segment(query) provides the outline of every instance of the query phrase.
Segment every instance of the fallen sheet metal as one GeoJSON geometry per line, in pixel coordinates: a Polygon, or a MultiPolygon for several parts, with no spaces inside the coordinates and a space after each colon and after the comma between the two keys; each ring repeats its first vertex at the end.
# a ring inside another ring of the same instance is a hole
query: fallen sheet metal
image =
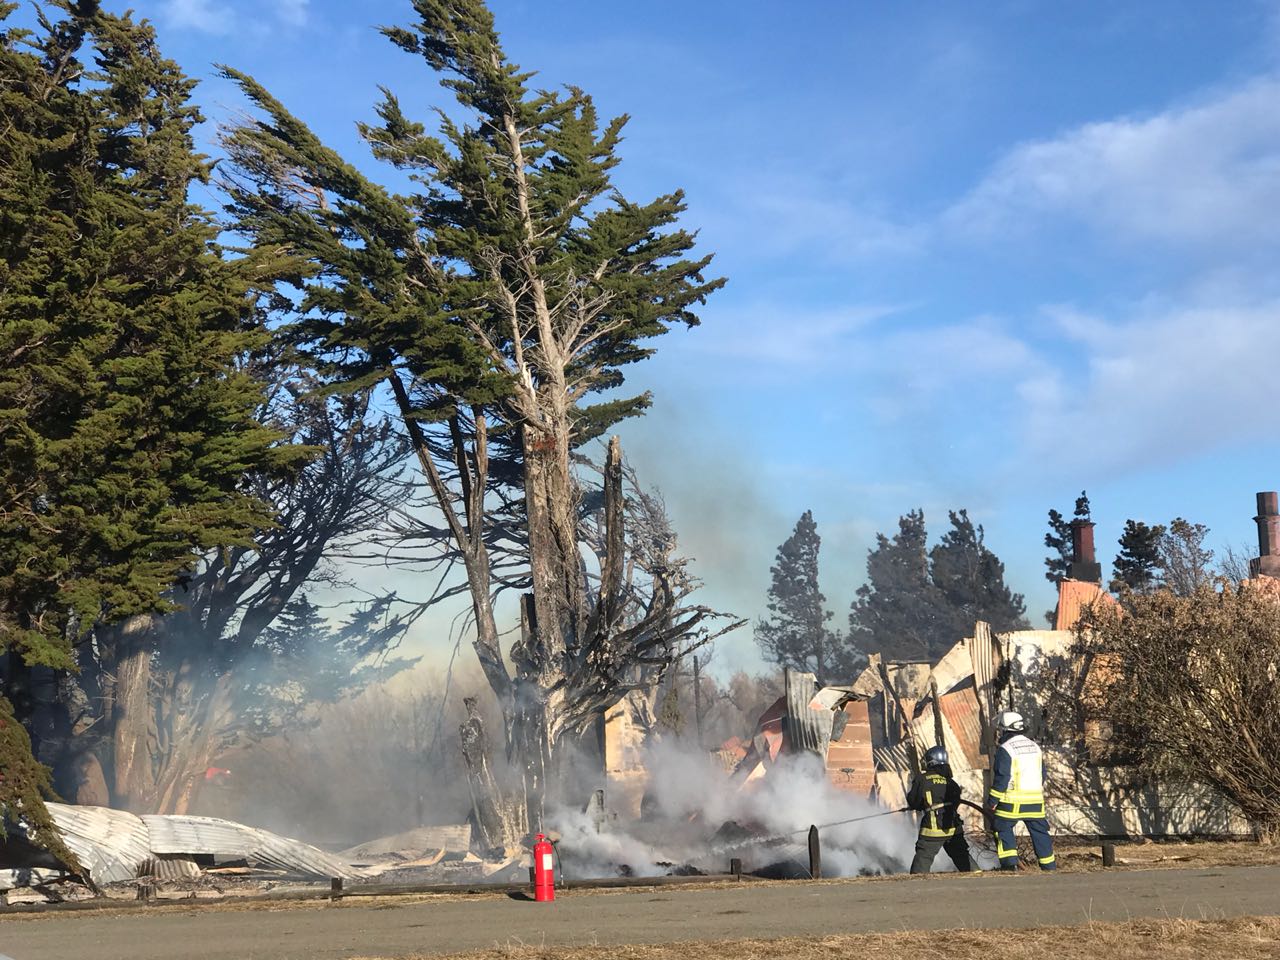
{"type": "Polygon", "coordinates": [[[354,878],[359,874],[346,862],[311,845],[266,831],[233,822],[210,817],[149,815],[142,818],[149,832],[151,850],[157,854],[200,854],[252,860],[305,876],[320,878],[354,878]]]}
{"type": "Polygon", "coordinates": [[[466,853],[471,847],[471,824],[465,824],[422,827],[369,841],[342,851],[340,855],[349,862],[356,863],[378,860],[392,854],[420,854],[440,849],[450,853],[466,853]]]}
{"type": "Polygon", "coordinates": [[[79,806],[50,802],[47,807],[65,842],[97,883],[123,882],[136,878],[143,863],[152,856],[147,827],[141,818],[128,812],[103,807],[79,806]]]}

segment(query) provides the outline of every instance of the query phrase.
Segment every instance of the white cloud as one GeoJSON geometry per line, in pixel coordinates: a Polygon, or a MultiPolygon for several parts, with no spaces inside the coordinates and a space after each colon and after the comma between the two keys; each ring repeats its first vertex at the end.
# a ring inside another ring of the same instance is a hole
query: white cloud
{"type": "Polygon", "coordinates": [[[715,318],[687,342],[684,349],[731,359],[763,364],[769,368],[780,368],[790,377],[800,368],[815,371],[828,369],[835,364],[848,364],[850,351],[856,338],[877,320],[903,312],[908,307],[870,304],[822,310],[815,310],[785,305],[760,304],[715,318]]]}
{"type": "Polygon", "coordinates": [[[1270,301],[1250,306],[1192,306],[1157,310],[1145,307],[1130,319],[1110,320],[1058,307],[1048,312],[1062,335],[1084,357],[1078,366],[1063,363],[1022,380],[1017,391],[1025,407],[1026,447],[1031,456],[1056,463],[1068,444],[1074,457],[1102,470],[1122,470],[1173,463],[1254,436],[1259,405],[1265,402],[1276,372],[1275,332],[1280,324],[1280,302],[1270,301]]]}
{"type": "Polygon", "coordinates": [[[163,16],[167,23],[174,27],[191,29],[214,34],[225,34],[230,32],[234,23],[234,15],[229,5],[217,0],[166,0],[163,7],[163,16]]]}
{"type": "Polygon", "coordinates": [[[1082,125],[1055,139],[1026,143],[1011,150],[971,192],[945,214],[944,224],[966,236],[998,235],[1040,226],[1045,217],[1058,216],[1083,223],[1110,237],[1131,242],[1153,242],[1229,251],[1280,240],[1280,121],[1280,80],[1265,78],[1205,101],[1143,118],[1124,118],[1082,125]]]}

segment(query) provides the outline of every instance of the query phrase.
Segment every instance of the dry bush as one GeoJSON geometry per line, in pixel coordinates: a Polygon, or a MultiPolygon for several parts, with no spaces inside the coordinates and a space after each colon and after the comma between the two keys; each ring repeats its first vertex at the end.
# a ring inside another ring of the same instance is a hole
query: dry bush
{"type": "Polygon", "coordinates": [[[1166,591],[1124,597],[1122,607],[1095,605],[1081,619],[1076,642],[1082,661],[1093,663],[1087,710],[1107,726],[1116,749],[1133,757],[1146,773],[1212,785],[1240,807],[1262,838],[1274,839],[1280,832],[1280,686],[1276,683],[1280,659],[1280,593],[1267,580],[1246,582],[1241,588],[1224,582],[1217,587],[1204,586],[1184,598],[1166,591]]]}

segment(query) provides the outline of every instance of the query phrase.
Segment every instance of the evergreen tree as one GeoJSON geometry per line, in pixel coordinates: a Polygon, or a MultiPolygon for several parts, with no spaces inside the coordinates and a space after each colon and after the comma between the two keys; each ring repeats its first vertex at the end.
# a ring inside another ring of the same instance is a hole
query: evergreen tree
{"type": "Polygon", "coordinates": [[[845,647],[844,638],[826,625],[833,615],[825,608],[825,598],[819,588],[819,553],[821,541],[811,511],[806,511],[798,521],[791,536],[778,548],[775,564],[771,569],[772,580],[768,595],[769,617],[759,621],[755,628],[755,638],[766,660],[780,667],[813,672],[821,683],[832,683],[850,677],[860,658],[845,647]]]}
{"type": "MultiPolygon", "coordinates": [[[[28,677],[35,666],[75,670],[74,647],[94,625],[172,607],[163,594],[194,564],[198,551],[251,542],[252,531],[271,525],[269,510],[240,487],[248,470],[276,471],[303,453],[285,446],[254,417],[264,395],[241,362],[267,340],[259,306],[281,264],[255,250],[226,257],[210,214],[189,202],[192,187],[208,180],[210,165],[194,149],[191,130],[202,118],[189,100],[194,83],[159,53],[151,26],[103,13],[94,0],[58,0],[38,7],[36,30],[7,27],[14,4],[0,3],[0,297],[0,543],[0,653],[6,653],[2,688],[23,723],[36,707],[28,677]]],[[[43,815],[31,780],[4,779],[0,802],[43,836],[43,815]]]]}
{"type": "Polygon", "coordinates": [[[1162,569],[1161,546],[1166,531],[1164,525],[1150,525],[1129,519],[1118,542],[1121,548],[1114,561],[1113,576],[1110,587],[1114,592],[1127,589],[1137,593],[1149,593],[1162,585],[1162,569]]]}
{"type": "Polygon", "coordinates": [[[257,253],[225,258],[210,216],[187,199],[191,187],[208,179],[209,165],[193,148],[191,129],[202,118],[188,100],[194,83],[158,51],[151,26],[101,12],[93,1],[51,3],[40,12],[40,31],[4,30],[0,39],[0,321],[0,498],[0,648],[18,653],[25,663],[72,669],[71,642],[96,622],[165,607],[161,597],[201,549],[248,542],[252,531],[271,522],[261,502],[239,490],[247,469],[275,467],[293,456],[254,416],[263,396],[258,384],[238,367],[243,357],[266,342],[258,305],[265,262],[257,253]]]}
{"type": "Polygon", "coordinates": [[[241,126],[226,138],[234,210],[244,231],[265,246],[285,245],[307,258],[297,337],[349,388],[385,383],[413,445],[425,484],[468,577],[478,660],[505,714],[509,753],[521,763],[530,822],[541,819],[543,790],[561,781],[547,766],[564,743],[577,743],[629,686],[708,636],[700,625],[712,612],[683,606],[659,576],[649,605],[632,624],[621,622],[624,559],[615,552],[595,584],[584,570],[579,533],[581,494],[573,452],[620,420],[644,412],[651,398],[621,393],[625,368],[653,353],[653,340],[672,327],[695,325],[697,307],[724,282],[702,276],[711,258],[694,255],[695,236],[677,225],[686,205],[678,190],[641,204],[624,198],[611,180],[626,116],[603,122],[591,98],[577,87],[554,93],[529,86],[533,75],[507,59],[488,7],[480,0],[415,0],[413,24],[382,31],[399,48],[423,60],[458,103],[433,115],[434,135],[388,91],[378,109],[381,123],[360,128],[377,157],[410,176],[414,194],[397,197],[357,171],[252,79],[228,70],[266,117],[241,126]],[[492,601],[502,585],[528,582],[534,602],[525,605],[527,639],[504,653],[492,601]],[[495,577],[495,551],[514,542],[525,568],[519,575],[495,577]],[[491,506],[521,500],[517,528],[495,530],[491,506]]]}
{"type": "MultiPolygon", "coordinates": [[[[1071,521],[1054,509],[1050,509],[1048,516],[1050,531],[1045,535],[1044,544],[1052,552],[1044,561],[1046,568],[1045,578],[1055,584],[1065,578],[1072,558],[1072,548],[1071,521]]],[[[1082,491],[1080,496],[1075,501],[1073,520],[1091,520],[1090,506],[1086,491],[1082,491]]]]}
{"type": "Polygon", "coordinates": [[[887,660],[933,661],[960,637],[945,637],[944,597],[931,580],[924,513],[917,509],[899,519],[899,529],[892,540],[878,533],[876,547],[868,553],[866,583],[859,588],[849,617],[849,637],[856,648],[871,653],[879,653],[887,660]]]}
{"type": "Polygon", "coordinates": [[[1004,581],[1004,565],[985,545],[983,528],[972,523],[965,509],[950,512],[951,528],[930,551],[930,574],[932,582],[941,595],[942,607],[949,622],[942,638],[954,640],[971,634],[975,621],[986,620],[996,632],[1027,628],[1023,595],[1013,593],[1004,581]]]}

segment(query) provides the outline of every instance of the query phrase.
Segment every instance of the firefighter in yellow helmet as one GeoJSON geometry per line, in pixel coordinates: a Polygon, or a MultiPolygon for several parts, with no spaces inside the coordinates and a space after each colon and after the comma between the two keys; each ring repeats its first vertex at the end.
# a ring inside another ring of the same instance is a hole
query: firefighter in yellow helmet
{"type": "Polygon", "coordinates": [[[1019,822],[1024,823],[1030,835],[1041,870],[1056,870],[1056,860],[1046,818],[1044,792],[1044,763],[1040,747],[1025,734],[1026,726],[1022,716],[1014,712],[1003,712],[998,719],[999,746],[994,763],[993,781],[986,807],[994,817],[997,847],[1001,870],[1016,871],[1018,863],[1015,829],[1019,822]]]}
{"type": "Polygon", "coordinates": [[[938,852],[945,850],[959,872],[971,872],[973,868],[958,807],[961,801],[961,789],[953,778],[946,750],[938,745],[927,750],[924,759],[925,771],[916,777],[907,796],[907,807],[924,812],[910,870],[912,874],[928,873],[938,852]]]}

